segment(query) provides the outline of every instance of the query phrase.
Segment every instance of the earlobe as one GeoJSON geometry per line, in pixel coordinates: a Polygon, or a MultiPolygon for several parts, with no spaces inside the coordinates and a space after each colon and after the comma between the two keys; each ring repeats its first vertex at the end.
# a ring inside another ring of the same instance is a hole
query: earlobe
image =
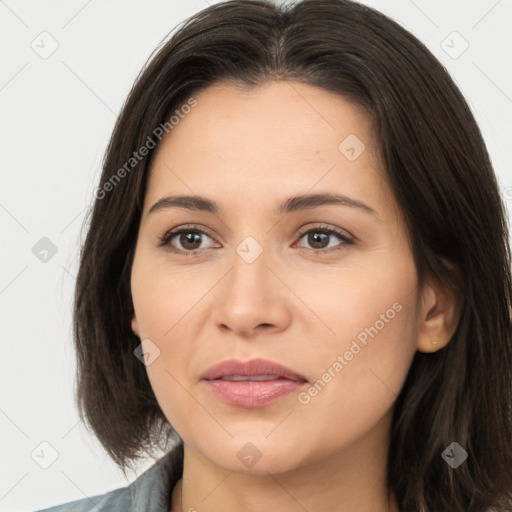
{"type": "Polygon", "coordinates": [[[131,323],[131,327],[133,332],[136,336],[140,337],[139,333],[138,324],[135,314],[132,318],[131,323]]]}
{"type": "Polygon", "coordinates": [[[455,332],[459,321],[459,317],[457,299],[447,285],[435,280],[424,286],[420,308],[417,347],[418,352],[431,353],[443,348],[449,343],[455,332]]]}

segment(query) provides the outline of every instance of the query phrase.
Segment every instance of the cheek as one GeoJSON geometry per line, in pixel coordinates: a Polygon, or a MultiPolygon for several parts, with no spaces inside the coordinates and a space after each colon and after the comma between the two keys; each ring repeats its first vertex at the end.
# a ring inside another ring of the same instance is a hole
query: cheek
{"type": "MultiPolygon", "coordinates": [[[[173,427],[186,442],[187,440],[187,434],[190,429],[190,412],[197,408],[197,403],[192,397],[188,389],[188,385],[183,376],[172,364],[167,354],[162,352],[161,356],[150,365],[146,367],[147,372],[150,383],[159,405],[167,419],[173,427]]],[[[177,366],[178,368],[184,366],[181,362],[177,366]]]]}
{"type": "Polygon", "coordinates": [[[170,266],[162,263],[162,259],[150,254],[148,250],[142,249],[135,259],[133,264],[131,280],[132,298],[141,334],[146,337],[164,340],[170,336],[183,320],[188,320],[188,315],[193,313],[193,306],[199,302],[202,294],[206,293],[207,289],[204,285],[204,280],[197,280],[181,267],[177,266],[170,266]]]}
{"type": "MultiPolygon", "coordinates": [[[[329,344],[330,350],[319,355],[309,354],[312,360],[316,356],[317,378],[298,399],[303,408],[304,429],[303,436],[314,435],[317,429],[310,418],[323,418],[322,432],[325,437],[335,442],[343,431],[343,441],[348,444],[362,436],[375,426],[392,407],[402,388],[415,352],[415,330],[414,321],[415,307],[403,299],[400,303],[402,309],[392,316],[391,310],[383,309],[385,315],[388,310],[387,323],[370,315],[366,327],[360,329],[351,322],[346,335],[340,336],[336,342],[329,344]]],[[[358,324],[363,321],[361,315],[358,324]]]]}
{"type": "Polygon", "coordinates": [[[377,337],[382,338],[390,337],[390,342],[405,338],[398,335],[397,331],[409,331],[415,327],[410,320],[414,318],[417,293],[417,277],[415,265],[411,257],[404,252],[399,253],[376,251],[360,261],[350,262],[339,267],[320,272],[304,272],[294,278],[294,292],[308,306],[296,309],[310,312],[305,314],[297,314],[297,320],[302,323],[299,329],[314,331],[323,335],[322,342],[318,348],[324,347],[326,353],[338,353],[346,344],[349,349],[350,341],[358,336],[361,342],[377,337]]]}
{"type": "MultiPolygon", "coordinates": [[[[304,356],[316,366],[315,382],[298,398],[304,409],[304,417],[328,417],[329,421],[324,424],[325,434],[335,439],[338,432],[344,431],[348,438],[355,438],[375,424],[391,408],[403,385],[416,349],[416,308],[417,286],[415,267],[411,259],[383,261],[379,264],[346,268],[334,279],[325,279],[325,283],[321,286],[322,294],[310,293],[308,303],[329,329],[313,347],[304,346],[304,356]]],[[[305,421],[305,428],[314,431],[315,427],[311,422],[305,421]]]]}
{"type": "Polygon", "coordinates": [[[153,355],[150,364],[145,365],[150,383],[159,404],[168,420],[184,439],[189,428],[188,412],[197,408],[197,404],[191,396],[189,390],[191,369],[190,364],[197,349],[195,342],[198,338],[195,327],[201,323],[194,319],[194,315],[199,311],[198,304],[201,298],[208,290],[203,280],[192,281],[183,270],[167,268],[160,263],[154,261],[142,251],[134,261],[131,280],[132,296],[140,334],[143,340],[144,352],[147,348],[153,355]]]}

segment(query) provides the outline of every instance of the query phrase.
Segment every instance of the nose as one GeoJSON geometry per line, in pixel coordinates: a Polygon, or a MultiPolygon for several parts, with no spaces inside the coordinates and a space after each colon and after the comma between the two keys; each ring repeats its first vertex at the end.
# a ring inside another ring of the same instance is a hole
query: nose
{"type": "Polygon", "coordinates": [[[213,319],[217,327],[225,333],[230,332],[245,337],[255,337],[265,332],[274,334],[285,330],[291,322],[290,297],[293,295],[284,283],[286,279],[280,279],[278,266],[264,250],[255,260],[249,263],[235,251],[231,269],[219,285],[215,287],[216,292],[213,319]]]}

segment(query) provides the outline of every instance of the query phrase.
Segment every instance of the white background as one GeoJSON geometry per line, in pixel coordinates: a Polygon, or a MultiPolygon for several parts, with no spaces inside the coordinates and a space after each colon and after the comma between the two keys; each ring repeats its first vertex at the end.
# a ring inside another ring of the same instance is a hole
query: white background
{"type": "MultiPolygon", "coordinates": [[[[133,473],[128,482],[78,420],[73,401],[75,365],[71,334],[71,309],[81,227],[99,177],[102,156],[118,113],[135,78],[151,52],[179,22],[209,5],[205,0],[183,1],[87,0],[43,1],[0,0],[0,37],[3,50],[0,71],[1,143],[0,240],[0,511],[30,511],[102,493],[124,486],[137,477],[133,473]],[[32,248],[42,237],[50,238],[58,252],[44,264],[32,253],[32,248]],[[59,455],[51,466],[44,470],[30,457],[34,450],[51,458],[51,449],[39,443],[48,442],[59,455]],[[30,45],[51,49],[53,38],[58,44],[57,51],[43,60],[30,45]]],[[[512,173],[509,154],[512,138],[512,0],[372,0],[363,2],[390,15],[425,43],[449,71],[466,96],[483,132],[505,197],[512,201],[512,173]],[[457,58],[452,58],[464,42],[452,32],[457,31],[470,47],[457,58]]],[[[149,459],[139,467],[138,474],[154,462],[149,459]]]]}

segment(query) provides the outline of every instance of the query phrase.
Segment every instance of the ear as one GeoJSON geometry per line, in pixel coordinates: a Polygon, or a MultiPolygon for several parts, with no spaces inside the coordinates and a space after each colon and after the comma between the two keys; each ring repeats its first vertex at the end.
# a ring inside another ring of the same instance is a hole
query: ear
{"type": "Polygon", "coordinates": [[[417,350],[421,352],[428,353],[435,352],[440,349],[445,347],[450,341],[456,330],[460,317],[458,299],[448,286],[448,285],[437,280],[432,279],[425,284],[421,294],[420,311],[418,331],[417,350]]]}
{"type": "Polygon", "coordinates": [[[135,314],[133,315],[131,322],[131,326],[132,330],[136,336],[140,337],[139,331],[138,324],[135,314]]]}

